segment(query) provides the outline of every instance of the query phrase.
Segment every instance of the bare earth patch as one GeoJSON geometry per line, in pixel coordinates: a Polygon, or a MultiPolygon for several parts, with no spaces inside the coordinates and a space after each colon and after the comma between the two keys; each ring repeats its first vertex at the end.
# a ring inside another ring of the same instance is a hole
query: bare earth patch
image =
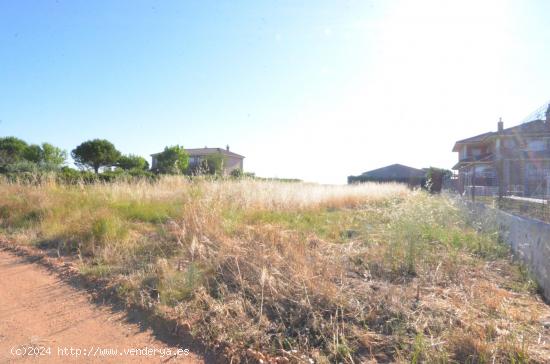
{"type": "Polygon", "coordinates": [[[58,363],[69,362],[113,363],[171,362],[186,363],[202,363],[201,358],[191,352],[188,356],[171,357],[158,353],[153,356],[125,354],[123,350],[151,348],[169,350],[175,353],[178,348],[164,343],[155,338],[149,330],[143,330],[136,324],[128,322],[128,314],[113,311],[106,306],[99,306],[92,304],[87,294],[72,287],[44,268],[26,261],[5,251],[0,250],[0,362],[22,362],[58,363]],[[29,347],[37,348],[32,352],[42,352],[45,356],[18,356],[10,354],[10,350],[29,351],[29,347]],[[72,354],[60,355],[59,348],[75,349],[72,354]],[[107,355],[107,349],[118,349],[116,356],[112,351],[107,355]],[[76,355],[76,349],[82,349],[80,356],[76,355]],[[50,347],[51,354],[44,353],[50,347]]]}

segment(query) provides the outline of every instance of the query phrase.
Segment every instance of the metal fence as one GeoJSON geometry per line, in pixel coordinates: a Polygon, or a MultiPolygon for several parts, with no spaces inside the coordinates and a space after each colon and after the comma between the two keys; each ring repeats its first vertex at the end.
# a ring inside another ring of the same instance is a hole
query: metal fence
{"type": "Polygon", "coordinates": [[[475,202],[481,202],[487,205],[515,215],[531,218],[550,223],[550,204],[548,198],[534,198],[511,195],[498,196],[498,190],[496,195],[491,190],[482,188],[478,190],[478,188],[483,186],[477,186],[470,191],[470,195],[464,193],[464,197],[475,202]],[[484,196],[483,192],[487,192],[484,196]]]}

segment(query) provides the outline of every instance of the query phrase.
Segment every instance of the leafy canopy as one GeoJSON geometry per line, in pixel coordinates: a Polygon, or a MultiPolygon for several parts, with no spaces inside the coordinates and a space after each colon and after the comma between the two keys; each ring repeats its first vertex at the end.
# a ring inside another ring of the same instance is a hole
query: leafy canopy
{"type": "Polygon", "coordinates": [[[0,164],[4,169],[15,164],[25,164],[27,169],[32,167],[28,163],[37,165],[33,168],[42,168],[46,167],[52,169],[56,169],[60,167],[65,163],[67,156],[67,152],[48,143],[42,143],[42,146],[35,144],[29,145],[23,140],[13,137],[0,138],[0,164]]]}
{"type": "Polygon", "coordinates": [[[97,175],[100,168],[114,166],[120,157],[120,153],[111,142],[103,139],[95,139],[84,142],[75,148],[71,153],[76,165],[86,168],[92,168],[97,175]]]}
{"type": "Polygon", "coordinates": [[[128,155],[124,155],[119,158],[116,165],[121,169],[129,171],[130,170],[149,170],[149,165],[148,161],[144,158],[140,156],[130,154],[128,155]]]}
{"type": "Polygon", "coordinates": [[[440,193],[444,184],[446,180],[450,179],[452,176],[452,171],[440,168],[430,167],[426,174],[426,181],[425,186],[427,190],[431,193],[440,193]]]}
{"type": "Polygon", "coordinates": [[[222,174],[223,170],[224,162],[224,158],[222,154],[220,153],[215,153],[207,156],[206,156],[205,160],[206,168],[206,172],[213,175],[222,174]]]}
{"type": "Polygon", "coordinates": [[[40,146],[35,144],[31,144],[33,145],[30,145],[24,150],[23,155],[24,159],[28,161],[36,163],[40,163],[42,159],[42,150],[40,146]]]}
{"type": "Polygon", "coordinates": [[[183,174],[186,170],[189,164],[189,156],[185,150],[183,146],[175,145],[176,146],[165,147],[164,151],[157,155],[156,160],[156,165],[155,170],[157,173],[168,174],[183,174]]]}
{"type": "Polygon", "coordinates": [[[4,137],[0,139],[0,165],[5,166],[25,159],[25,153],[28,147],[27,143],[19,138],[13,137],[4,137]]]}
{"type": "Polygon", "coordinates": [[[58,168],[62,166],[65,162],[67,157],[67,153],[63,150],[48,143],[42,143],[41,146],[34,144],[28,146],[24,152],[24,158],[28,161],[36,163],[42,165],[47,165],[53,168],[58,168]]]}
{"type": "Polygon", "coordinates": [[[48,143],[42,143],[41,150],[42,148],[42,161],[48,164],[57,166],[61,166],[66,163],[67,155],[67,151],[63,150],[48,143]]]}

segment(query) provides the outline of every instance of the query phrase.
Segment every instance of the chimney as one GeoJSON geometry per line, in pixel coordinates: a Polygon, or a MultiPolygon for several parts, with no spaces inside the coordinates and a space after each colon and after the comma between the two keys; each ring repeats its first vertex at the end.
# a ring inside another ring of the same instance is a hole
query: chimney
{"type": "Polygon", "coordinates": [[[226,150],[229,151],[230,149],[230,147],[227,143],[226,148],[226,150]]]}
{"type": "Polygon", "coordinates": [[[501,133],[503,132],[503,123],[502,118],[499,118],[498,125],[497,123],[498,127],[498,132],[501,133]]]}

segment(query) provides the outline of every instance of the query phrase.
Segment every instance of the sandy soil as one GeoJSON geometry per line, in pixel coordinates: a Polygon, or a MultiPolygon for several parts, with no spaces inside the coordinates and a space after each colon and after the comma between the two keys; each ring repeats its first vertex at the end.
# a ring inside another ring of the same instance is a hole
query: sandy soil
{"type": "MultiPolygon", "coordinates": [[[[0,249],[0,363],[26,363],[30,362],[47,363],[81,362],[90,363],[154,363],[158,362],[203,363],[202,359],[192,352],[188,355],[168,356],[168,349],[174,355],[179,348],[159,340],[150,330],[140,328],[124,311],[117,311],[106,305],[93,304],[88,293],[74,288],[40,265],[30,263],[21,258],[0,249]],[[153,349],[164,350],[164,357],[161,352],[151,353],[153,349]],[[141,354],[137,351],[130,353],[130,349],[141,349],[141,354]]],[[[181,346],[180,353],[186,346],[181,346]]]]}

